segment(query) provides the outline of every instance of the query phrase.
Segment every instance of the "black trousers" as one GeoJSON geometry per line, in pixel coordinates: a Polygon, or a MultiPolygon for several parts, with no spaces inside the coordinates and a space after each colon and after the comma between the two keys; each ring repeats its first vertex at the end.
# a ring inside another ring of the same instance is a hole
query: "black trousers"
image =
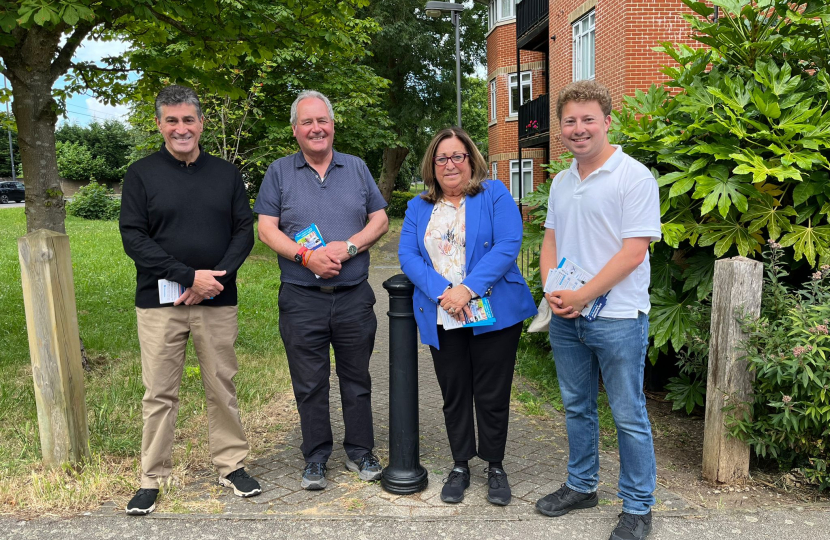
{"type": "Polygon", "coordinates": [[[281,284],[278,303],[280,312],[279,323],[280,333],[284,343],[294,392],[300,417],[303,440],[301,450],[306,462],[326,462],[331,454],[333,445],[329,403],[331,359],[330,345],[334,350],[336,372],[339,378],[345,433],[343,445],[350,459],[357,461],[374,447],[371,402],[371,380],[368,369],[378,323],[373,310],[375,296],[369,283],[365,281],[353,287],[336,290],[330,293],[286,283],[281,284]]]}
{"type": "Polygon", "coordinates": [[[510,396],[517,349],[522,327],[521,322],[510,327],[474,336],[472,329],[464,328],[446,331],[438,326],[439,349],[430,347],[438,380],[444,401],[443,412],[453,459],[457,461],[464,461],[476,456],[486,461],[503,461],[508,428],[510,396]],[[478,451],[476,451],[476,426],[478,433],[478,451]]]}

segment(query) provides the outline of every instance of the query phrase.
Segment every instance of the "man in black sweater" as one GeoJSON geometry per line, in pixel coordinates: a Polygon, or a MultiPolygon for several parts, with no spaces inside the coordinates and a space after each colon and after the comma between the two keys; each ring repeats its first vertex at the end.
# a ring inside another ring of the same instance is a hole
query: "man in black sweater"
{"type": "Polygon", "coordinates": [[[241,424],[233,379],[238,369],[234,346],[237,336],[237,301],[236,274],[253,247],[253,217],[241,175],[235,165],[205,153],[199,144],[204,122],[197,94],[190,88],[172,85],[162,89],[155,101],[156,121],[165,142],[159,151],[130,165],[124,181],[120,225],[125,252],[134,260],[137,271],[136,308],[145,392],[142,402],[144,424],[141,453],[141,487],[125,508],[128,515],[145,515],[153,511],[160,486],[167,482],[172,470],[172,446],[179,403],[178,396],[188,338],[192,335],[207,400],[210,451],[222,486],[233,488],[236,495],[248,498],[261,492],[258,482],[247,474],[242,466],[249,449],[241,424]]]}

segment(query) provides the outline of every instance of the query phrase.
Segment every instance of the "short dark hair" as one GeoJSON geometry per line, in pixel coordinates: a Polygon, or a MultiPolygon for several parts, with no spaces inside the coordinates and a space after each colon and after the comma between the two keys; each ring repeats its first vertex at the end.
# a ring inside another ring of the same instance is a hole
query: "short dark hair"
{"type": "Polygon", "coordinates": [[[433,160],[436,154],[438,145],[444,140],[455,137],[461,141],[469,155],[469,159],[471,170],[471,180],[464,190],[464,195],[475,195],[483,189],[481,183],[486,177],[489,170],[486,162],[467,132],[458,127],[444,128],[437,133],[429,144],[421,164],[421,176],[428,191],[420,196],[428,202],[435,204],[442,198],[443,193],[435,175],[435,164],[433,160]]]}
{"type": "Polygon", "coordinates": [[[598,103],[605,117],[611,115],[612,105],[612,99],[609,89],[605,86],[593,80],[581,80],[569,84],[562,89],[559,94],[556,105],[557,118],[561,121],[563,108],[568,103],[572,101],[581,102],[587,102],[594,101],[598,103]]]}
{"type": "Polygon", "coordinates": [[[161,106],[171,106],[183,104],[190,104],[195,106],[198,119],[203,117],[200,102],[198,96],[195,91],[191,88],[179,85],[169,85],[160,91],[155,101],[155,114],[157,119],[161,120],[162,113],[161,106]]]}

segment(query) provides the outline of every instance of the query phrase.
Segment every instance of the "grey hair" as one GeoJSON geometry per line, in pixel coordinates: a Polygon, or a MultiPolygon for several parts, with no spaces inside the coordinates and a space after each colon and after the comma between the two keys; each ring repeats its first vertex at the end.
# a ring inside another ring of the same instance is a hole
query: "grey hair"
{"type": "Polygon", "coordinates": [[[298,113],[297,111],[299,102],[308,98],[316,98],[322,100],[326,106],[330,118],[333,122],[334,118],[333,108],[330,101],[325,95],[317,91],[311,90],[303,90],[297,97],[291,105],[290,114],[290,122],[292,126],[296,126],[298,121],[298,113]]]}
{"type": "Polygon", "coordinates": [[[155,115],[160,121],[162,116],[161,106],[173,106],[183,104],[189,104],[195,106],[198,119],[202,119],[202,112],[200,103],[197,93],[191,88],[178,85],[169,85],[160,91],[155,101],[155,115]]]}

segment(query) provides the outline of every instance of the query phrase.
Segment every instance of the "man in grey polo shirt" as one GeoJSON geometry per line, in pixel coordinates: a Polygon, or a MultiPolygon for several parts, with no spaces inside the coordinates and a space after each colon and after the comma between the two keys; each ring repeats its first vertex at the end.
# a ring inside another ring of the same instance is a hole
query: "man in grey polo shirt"
{"type": "Polygon", "coordinates": [[[304,90],[291,106],[291,125],[301,151],[273,162],[265,176],[253,210],[259,214],[258,230],[260,239],[280,255],[281,284],[279,293],[280,331],[285,347],[300,418],[303,441],[301,448],[306,463],[301,483],[304,489],[318,490],[326,487],[326,464],[333,446],[329,407],[330,347],[334,349],[345,427],[344,447],[348,457],[346,466],[367,481],[380,479],[381,466],[372,452],[374,445],[371,405],[371,381],[368,370],[377,324],[373,309],[375,296],[368,282],[369,249],[388,229],[388,220],[384,209],[387,205],[365,163],[358,157],[333,151],[334,122],[331,104],[322,93],[304,90]],[[297,234],[315,224],[326,245],[311,251],[296,242],[297,234]]]}

